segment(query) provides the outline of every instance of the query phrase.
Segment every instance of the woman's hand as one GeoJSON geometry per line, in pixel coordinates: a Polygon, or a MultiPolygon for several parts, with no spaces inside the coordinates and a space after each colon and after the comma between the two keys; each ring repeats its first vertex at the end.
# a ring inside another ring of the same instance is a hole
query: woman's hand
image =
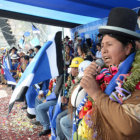
{"type": "Polygon", "coordinates": [[[93,98],[93,100],[96,100],[97,94],[98,94],[102,91],[101,90],[97,82],[96,83],[96,78],[95,78],[98,72],[98,67],[96,63],[94,62],[92,62],[86,69],[84,72],[84,75],[80,83],[80,86],[84,88],[84,89],[88,94],[89,96],[93,98]]]}

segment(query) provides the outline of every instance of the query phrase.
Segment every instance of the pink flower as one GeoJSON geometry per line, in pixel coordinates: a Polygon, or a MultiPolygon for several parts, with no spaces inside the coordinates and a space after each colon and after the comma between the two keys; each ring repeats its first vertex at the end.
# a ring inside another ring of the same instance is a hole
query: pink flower
{"type": "Polygon", "coordinates": [[[140,82],[136,85],[136,89],[139,90],[140,90],[140,82]]]}
{"type": "Polygon", "coordinates": [[[69,84],[65,83],[65,87],[69,86],[67,85],[69,84]]]}
{"type": "Polygon", "coordinates": [[[101,80],[104,76],[104,73],[102,73],[98,75],[97,74],[96,79],[97,81],[101,80]]]}
{"type": "Polygon", "coordinates": [[[72,80],[73,84],[75,84],[75,80],[72,80]]]}
{"type": "Polygon", "coordinates": [[[105,84],[107,84],[108,85],[111,80],[113,76],[111,75],[107,76],[105,76],[104,79],[105,84]]]}
{"type": "Polygon", "coordinates": [[[115,66],[111,66],[110,68],[110,72],[111,71],[113,76],[118,72],[118,68],[115,66]]]}

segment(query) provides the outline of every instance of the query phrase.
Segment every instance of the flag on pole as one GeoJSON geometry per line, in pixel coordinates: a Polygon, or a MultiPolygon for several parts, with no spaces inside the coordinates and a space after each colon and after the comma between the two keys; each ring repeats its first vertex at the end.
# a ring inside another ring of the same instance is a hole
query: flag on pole
{"type": "Polygon", "coordinates": [[[11,63],[8,53],[6,57],[5,55],[3,58],[3,63],[2,67],[4,71],[4,75],[6,80],[7,80],[7,84],[14,85],[16,85],[16,80],[13,78],[11,73],[10,72],[11,67],[11,63]]]}
{"type": "Polygon", "coordinates": [[[22,37],[19,41],[19,47],[23,49],[25,46],[25,37],[23,35],[22,37]]]}
{"type": "Polygon", "coordinates": [[[61,32],[57,32],[54,39],[51,41],[49,41],[43,46],[41,48],[34,58],[25,70],[16,86],[15,90],[14,90],[11,98],[9,104],[9,108],[8,113],[10,113],[15,101],[23,101],[26,93],[29,87],[33,85],[41,82],[52,78],[57,76],[63,73],[63,64],[62,49],[61,42],[62,34],[61,32]]]}
{"type": "Polygon", "coordinates": [[[26,31],[24,34],[25,38],[26,37],[30,36],[30,32],[26,31]]]}
{"type": "Polygon", "coordinates": [[[40,33],[39,29],[33,24],[32,25],[32,29],[33,33],[40,33]]]}
{"type": "Polygon", "coordinates": [[[26,93],[27,108],[27,115],[29,118],[33,116],[31,115],[35,115],[35,99],[38,95],[40,90],[42,90],[45,95],[46,93],[47,95],[48,91],[49,80],[45,80],[47,81],[42,82],[42,86],[40,88],[39,84],[35,84],[35,85],[29,87],[27,92],[26,93]]]}
{"type": "Polygon", "coordinates": [[[8,52],[7,55],[3,58],[5,58],[5,65],[7,69],[11,70],[12,64],[9,54],[8,52]]]}
{"type": "Polygon", "coordinates": [[[38,95],[39,93],[39,89],[40,88],[36,89],[35,86],[30,86],[27,91],[26,94],[27,108],[28,117],[29,115],[32,116],[30,115],[35,115],[35,99],[38,95]]]}

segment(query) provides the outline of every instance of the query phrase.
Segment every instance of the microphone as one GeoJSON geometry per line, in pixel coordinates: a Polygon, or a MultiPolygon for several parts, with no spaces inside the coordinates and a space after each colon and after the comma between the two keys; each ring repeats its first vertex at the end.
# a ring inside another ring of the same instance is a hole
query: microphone
{"type": "MultiPolygon", "coordinates": [[[[98,65],[97,68],[101,67],[101,69],[104,65],[104,61],[102,59],[98,59],[94,62],[98,65]]],[[[79,90],[78,92],[82,90],[83,89],[80,85],[79,90]]],[[[82,77],[83,77],[83,76],[82,75],[82,77]]]]}
{"type": "Polygon", "coordinates": [[[97,59],[95,62],[96,64],[102,68],[104,65],[104,61],[101,59],[97,59]]]}
{"type": "MultiPolygon", "coordinates": [[[[82,88],[79,84],[74,90],[71,97],[71,102],[72,106],[77,108],[78,106],[81,102],[84,97],[85,97],[86,93],[84,89],[83,90],[83,86],[82,88]]],[[[98,66],[97,65],[97,69],[98,67],[102,67],[104,64],[102,60],[101,59],[97,59],[95,62],[98,66]]],[[[83,77],[83,74],[81,74],[82,76],[80,77],[83,77]]]]}

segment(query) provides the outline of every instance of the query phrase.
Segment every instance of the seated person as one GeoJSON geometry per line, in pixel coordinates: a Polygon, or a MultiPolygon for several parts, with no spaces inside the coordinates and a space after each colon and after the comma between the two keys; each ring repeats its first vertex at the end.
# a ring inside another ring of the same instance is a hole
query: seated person
{"type": "Polygon", "coordinates": [[[48,96],[47,95],[53,92],[54,92],[55,87],[56,83],[55,84],[56,80],[55,78],[53,79],[51,79],[48,85],[48,81],[50,80],[47,80],[43,82],[42,83],[40,87],[41,91],[40,89],[37,97],[36,95],[35,102],[35,108],[36,120],[35,121],[31,121],[32,124],[39,125],[40,124],[38,115],[36,111],[37,106],[42,103],[45,102],[46,102],[48,96]]]}
{"type": "Polygon", "coordinates": [[[84,43],[83,46],[78,44],[77,46],[77,50],[79,57],[80,57],[85,60],[93,61],[92,54],[90,54],[92,53],[88,54],[88,49],[86,45],[84,43]]]}
{"type": "Polygon", "coordinates": [[[30,87],[26,93],[26,100],[24,100],[28,102],[27,103],[25,102],[26,103],[27,113],[28,118],[32,119],[36,117],[35,107],[36,103],[36,97],[37,97],[40,90],[46,92],[47,93],[46,89],[47,90],[48,89],[49,81],[50,80],[46,80],[44,81],[39,83],[32,86],[30,86],[30,87]]]}
{"type": "Polygon", "coordinates": [[[59,94],[63,93],[62,92],[63,87],[63,83],[64,79],[63,81],[64,76],[63,75],[59,75],[61,76],[58,76],[56,80],[56,84],[54,92],[56,97],[55,99],[47,101],[45,99],[44,102],[36,106],[36,115],[38,115],[39,122],[40,122],[43,127],[43,131],[40,132],[39,135],[40,136],[49,134],[51,132],[50,128],[50,124],[49,117],[47,111],[48,111],[50,106],[52,106],[56,105],[59,94]]]}
{"type": "Polygon", "coordinates": [[[57,138],[55,139],[59,140],[63,140],[65,136],[64,135],[61,128],[60,124],[60,120],[65,116],[68,114],[68,104],[69,98],[71,94],[71,91],[75,84],[79,81],[77,77],[77,80],[76,78],[78,75],[78,69],[79,65],[83,62],[83,59],[79,57],[77,57],[73,58],[73,59],[70,66],[71,68],[71,75],[69,75],[73,77],[73,79],[69,77],[65,85],[65,96],[64,94],[61,98],[62,108],[63,111],[59,114],[58,115],[56,119],[56,132],[57,138]]]}
{"type": "Polygon", "coordinates": [[[101,59],[102,57],[101,50],[101,46],[99,42],[97,45],[98,46],[96,46],[98,51],[96,53],[96,59],[101,59]]]}
{"type": "Polygon", "coordinates": [[[14,53],[11,57],[12,63],[11,69],[10,72],[11,72],[13,77],[16,76],[17,69],[18,65],[18,61],[19,57],[15,54],[14,53]]]}
{"type": "Polygon", "coordinates": [[[22,68],[24,72],[26,68],[29,64],[29,56],[27,55],[25,55],[23,61],[22,68]]]}
{"type": "MultiPolygon", "coordinates": [[[[71,114],[68,114],[68,113],[60,119],[60,127],[63,133],[67,139],[72,139],[72,133],[69,132],[72,132],[72,123],[73,123],[72,121],[71,114]]],[[[81,92],[78,96],[73,94],[76,94],[72,92],[76,91],[74,90],[77,89],[77,85],[78,85],[80,81],[79,79],[79,82],[75,83],[75,84],[72,88],[71,93],[71,97],[69,98],[71,98],[69,101],[70,104],[72,103],[74,108],[75,106],[74,106],[76,102],[76,106],[77,106],[77,103],[81,101],[82,101],[82,100],[86,94],[85,91],[84,93],[82,88],[82,94],[81,92]],[[76,98],[78,100],[75,102],[76,98]],[[79,97],[80,96],[82,97],[79,97]]],[[[91,61],[86,60],[82,62],[81,62],[78,68],[79,74],[78,73],[78,78],[81,79],[83,77],[85,69],[91,64],[91,61]]],[[[69,106],[70,111],[69,112],[73,113],[73,109],[71,105],[70,105],[69,106]]]]}
{"type": "Polygon", "coordinates": [[[94,60],[101,59],[102,59],[101,50],[101,44],[99,42],[96,46],[97,49],[96,54],[94,57],[94,60]]]}

